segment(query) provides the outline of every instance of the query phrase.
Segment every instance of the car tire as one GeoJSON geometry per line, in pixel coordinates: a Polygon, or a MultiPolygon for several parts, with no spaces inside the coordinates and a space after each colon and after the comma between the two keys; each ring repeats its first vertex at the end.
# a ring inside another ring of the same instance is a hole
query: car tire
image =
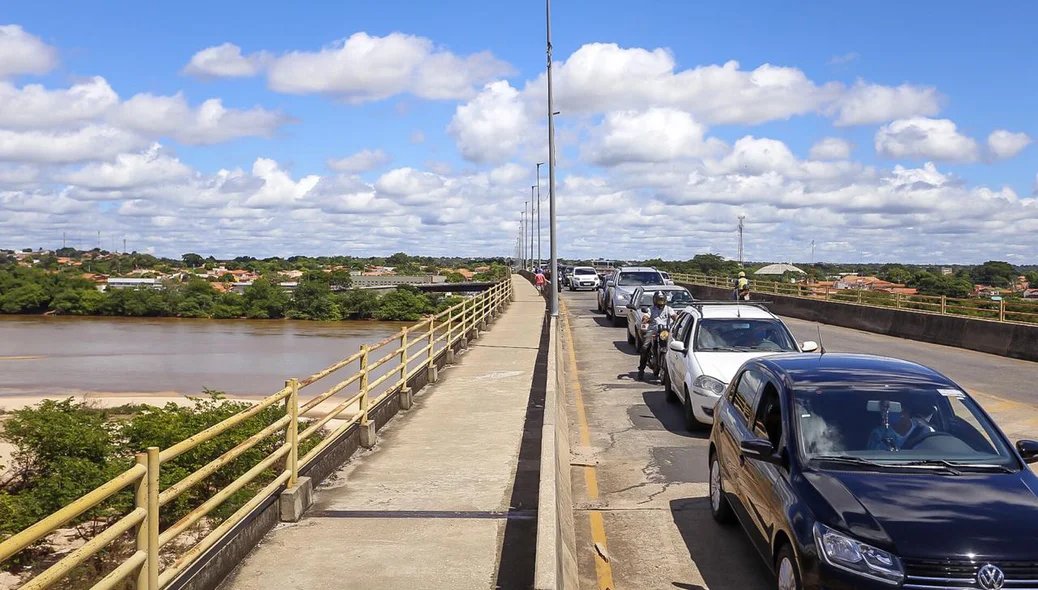
{"type": "Polygon", "coordinates": [[[704,425],[696,418],[694,413],[690,395],[686,388],[683,403],[684,416],[687,430],[694,432],[701,431],[704,425]]]}
{"type": "Polygon", "coordinates": [[[729,524],[734,522],[734,513],[727,499],[724,495],[723,478],[716,452],[711,452],[709,458],[709,494],[711,514],[715,521],[722,524],[729,524]]]}
{"type": "Polygon", "coordinates": [[[791,547],[788,543],[784,543],[777,553],[775,562],[776,582],[776,587],[779,590],[803,590],[803,585],[798,563],[791,547]]]}
{"type": "Polygon", "coordinates": [[[674,389],[669,375],[669,371],[664,371],[663,384],[667,402],[672,403],[679,403],[680,401],[674,389]]]}

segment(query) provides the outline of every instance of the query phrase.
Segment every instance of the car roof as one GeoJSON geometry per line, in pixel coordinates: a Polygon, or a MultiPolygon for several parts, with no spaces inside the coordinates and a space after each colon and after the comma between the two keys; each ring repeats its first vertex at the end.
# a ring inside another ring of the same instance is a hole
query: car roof
{"type": "Polygon", "coordinates": [[[618,272],[658,272],[656,268],[648,267],[628,266],[626,267],[622,267],[618,269],[618,272]]]}
{"type": "Polygon", "coordinates": [[[692,313],[704,319],[737,319],[741,318],[762,319],[777,319],[771,312],[754,305],[741,305],[733,303],[729,305],[715,305],[691,306],[687,309],[692,313]]]}
{"type": "Polygon", "coordinates": [[[755,359],[758,363],[786,379],[789,386],[796,387],[808,387],[828,385],[848,386],[857,383],[881,384],[892,387],[909,387],[932,386],[961,388],[942,374],[928,367],[909,361],[876,355],[841,353],[831,353],[819,354],[809,353],[805,354],[783,354],[755,359]]]}
{"type": "Polygon", "coordinates": [[[673,285],[651,285],[647,286],[640,286],[635,290],[640,289],[644,291],[649,291],[653,292],[658,291],[687,291],[689,290],[681,286],[673,285]]]}

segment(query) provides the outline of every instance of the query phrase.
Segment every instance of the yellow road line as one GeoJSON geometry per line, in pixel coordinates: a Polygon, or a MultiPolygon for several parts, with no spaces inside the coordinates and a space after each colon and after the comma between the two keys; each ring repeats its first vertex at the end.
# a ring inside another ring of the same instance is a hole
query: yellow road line
{"type": "Polygon", "coordinates": [[[0,360],[37,360],[46,358],[45,356],[39,355],[23,355],[21,356],[0,356],[0,360]]]}
{"type": "MultiPolygon", "coordinates": [[[[568,316],[568,312],[564,300],[559,300],[563,325],[568,343],[569,361],[571,378],[569,384],[574,394],[578,418],[579,433],[581,444],[585,447],[590,447],[590,437],[585,408],[583,400],[575,354],[575,343],[573,339],[568,316]]],[[[594,553],[595,567],[599,590],[613,590],[615,587],[610,563],[596,549],[594,553]]],[[[589,510],[591,540],[596,545],[600,545],[604,552],[608,551],[602,513],[596,510],[589,510]]],[[[585,482],[589,499],[594,501],[599,499],[599,493],[596,468],[590,465],[583,468],[585,482]]]]}

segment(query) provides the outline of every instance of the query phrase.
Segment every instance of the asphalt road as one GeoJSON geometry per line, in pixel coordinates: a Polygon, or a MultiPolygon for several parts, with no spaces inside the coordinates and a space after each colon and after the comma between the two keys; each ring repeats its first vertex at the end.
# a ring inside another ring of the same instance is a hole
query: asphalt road
{"type": "MultiPolygon", "coordinates": [[[[635,381],[638,358],[626,339],[625,328],[613,328],[595,309],[595,292],[563,293],[570,331],[565,340],[573,349],[590,448],[573,447],[578,463],[592,463],[596,490],[591,489],[578,466],[573,477],[578,557],[582,589],[679,588],[689,590],[754,590],[774,587],[772,577],[740,528],[717,525],[709,514],[706,464],[707,431],[691,433],[683,428],[680,407],[666,402],[661,384],[635,381]]],[[[818,330],[827,351],[880,354],[916,361],[942,372],[973,393],[1011,438],[1038,438],[1038,364],[797,320],[783,318],[799,340],[818,340],[818,330]]],[[[579,441],[580,421],[573,394],[569,394],[572,439],[579,441]]],[[[570,369],[570,389],[573,389],[574,370],[570,369]]]]}

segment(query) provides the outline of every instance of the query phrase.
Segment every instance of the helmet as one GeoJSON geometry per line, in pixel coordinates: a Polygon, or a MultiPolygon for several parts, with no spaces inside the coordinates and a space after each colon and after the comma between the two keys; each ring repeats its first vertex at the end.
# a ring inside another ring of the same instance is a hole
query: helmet
{"type": "Polygon", "coordinates": [[[658,306],[662,306],[666,304],[667,300],[665,295],[662,291],[658,291],[654,293],[653,299],[653,303],[658,306]]]}
{"type": "Polygon", "coordinates": [[[738,277],[741,278],[745,278],[746,274],[743,270],[738,273],[738,277]]]}

